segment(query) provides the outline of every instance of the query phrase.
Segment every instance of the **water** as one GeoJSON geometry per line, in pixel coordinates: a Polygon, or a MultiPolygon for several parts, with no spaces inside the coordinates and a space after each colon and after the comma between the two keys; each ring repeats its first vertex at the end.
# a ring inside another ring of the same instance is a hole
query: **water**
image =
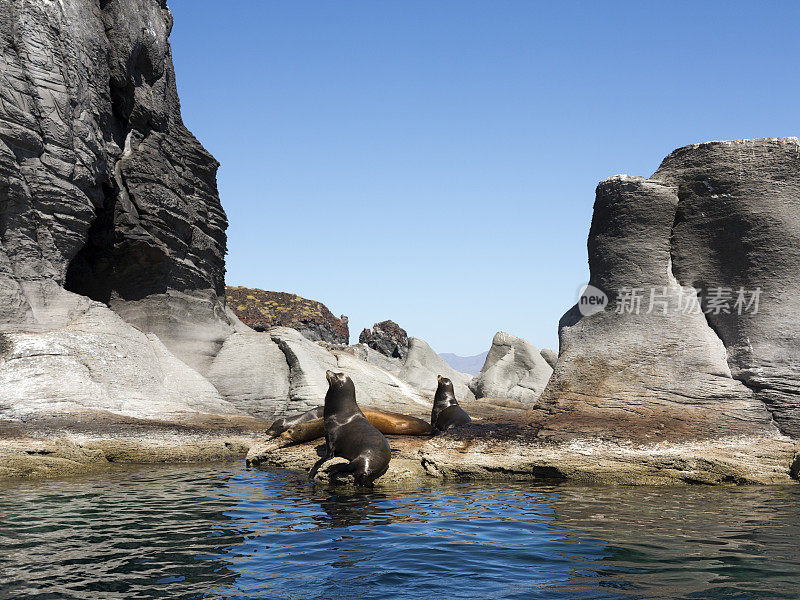
{"type": "Polygon", "coordinates": [[[702,488],[585,488],[514,483],[425,485],[362,493],[314,487],[297,474],[251,470],[231,465],[141,468],[63,481],[0,484],[0,599],[135,599],[158,598],[265,599],[580,599],[670,598],[705,599],[800,598],[800,487],[702,488]]]}

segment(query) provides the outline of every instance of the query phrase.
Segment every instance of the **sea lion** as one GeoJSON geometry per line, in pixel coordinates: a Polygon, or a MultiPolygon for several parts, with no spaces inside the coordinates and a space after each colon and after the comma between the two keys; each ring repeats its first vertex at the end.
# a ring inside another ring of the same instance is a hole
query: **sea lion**
{"type": "Polygon", "coordinates": [[[467,413],[460,407],[455,397],[453,385],[451,380],[440,375],[438,377],[438,386],[435,394],[433,407],[431,415],[431,425],[441,431],[445,431],[451,427],[465,425],[470,423],[471,419],[467,413]]]}
{"type": "MultiPolygon", "coordinates": [[[[423,436],[436,434],[437,430],[429,424],[421,419],[412,416],[371,408],[363,408],[362,411],[368,421],[382,433],[386,435],[410,435],[423,436]]],[[[270,427],[267,433],[272,437],[277,437],[287,432],[293,432],[289,437],[295,441],[307,441],[315,438],[309,436],[318,431],[321,438],[324,432],[322,425],[323,407],[321,406],[304,413],[276,420],[270,427]]]]}
{"type": "Polygon", "coordinates": [[[319,406],[304,413],[279,419],[273,422],[266,433],[272,437],[277,437],[292,427],[307,422],[323,418],[323,407],[319,406]]]}
{"type": "Polygon", "coordinates": [[[350,463],[335,465],[335,473],[353,473],[356,485],[371,486],[376,479],[384,474],[388,468],[391,456],[391,450],[387,441],[383,434],[371,425],[356,403],[355,387],[351,379],[343,373],[335,373],[329,370],[325,372],[329,385],[324,404],[324,425],[326,444],[326,453],[324,458],[316,464],[311,473],[312,478],[323,462],[334,457],[342,457],[348,459],[350,463]]]}

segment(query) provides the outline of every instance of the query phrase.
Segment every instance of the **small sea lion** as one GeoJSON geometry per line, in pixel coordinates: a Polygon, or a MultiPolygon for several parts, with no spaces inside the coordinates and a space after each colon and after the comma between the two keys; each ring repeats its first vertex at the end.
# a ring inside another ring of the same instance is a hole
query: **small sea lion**
{"type": "MultiPolygon", "coordinates": [[[[410,435],[423,436],[436,434],[437,430],[429,424],[421,419],[412,416],[371,408],[361,409],[368,421],[382,433],[386,435],[410,435]]],[[[325,433],[322,427],[323,407],[321,406],[304,413],[276,420],[270,427],[267,432],[271,437],[278,437],[288,432],[292,432],[288,437],[295,441],[308,441],[315,438],[309,436],[318,430],[320,438],[325,433]]]]}
{"type": "Polygon", "coordinates": [[[319,406],[304,413],[288,417],[278,419],[272,423],[266,433],[272,437],[277,437],[290,428],[296,425],[323,418],[323,407],[319,406]]]}
{"type": "Polygon", "coordinates": [[[452,427],[469,424],[472,420],[469,416],[459,405],[455,397],[453,385],[451,380],[440,375],[438,377],[438,386],[435,394],[431,418],[431,425],[440,431],[445,431],[452,427]]]}
{"type": "Polygon", "coordinates": [[[343,457],[351,462],[334,466],[336,473],[353,473],[356,485],[371,486],[375,479],[383,475],[388,468],[391,456],[391,452],[388,442],[382,433],[372,426],[357,405],[354,385],[351,379],[343,373],[335,373],[328,370],[326,374],[329,386],[325,399],[323,415],[326,444],[326,453],[324,458],[316,464],[311,473],[312,478],[323,462],[334,457],[343,457]]]}

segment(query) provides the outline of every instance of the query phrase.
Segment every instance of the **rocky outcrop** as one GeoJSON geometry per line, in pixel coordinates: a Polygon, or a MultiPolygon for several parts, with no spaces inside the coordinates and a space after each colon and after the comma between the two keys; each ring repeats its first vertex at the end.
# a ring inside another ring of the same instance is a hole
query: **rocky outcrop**
{"type": "Polygon", "coordinates": [[[469,383],[469,387],[476,397],[481,398],[487,397],[506,398],[530,404],[535,403],[545,388],[553,370],[544,359],[537,348],[527,341],[504,332],[497,332],[494,337],[483,368],[469,383]]]}
{"type": "Polygon", "coordinates": [[[25,2],[0,1],[0,232],[0,331],[6,331],[0,373],[4,395],[15,400],[6,413],[110,410],[127,417],[158,418],[193,413],[241,414],[201,377],[234,326],[226,310],[223,295],[226,218],[215,187],[217,163],[182,124],[168,38],[173,18],[163,2],[156,0],[121,1],[25,2]]]}
{"type": "Polygon", "coordinates": [[[361,333],[359,337],[359,343],[364,344],[374,349],[388,357],[405,360],[408,354],[409,346],[409,339],[406,331],[390,320],[375,323],[372,329],[365,328],[361,333]]]}
{"type": "Polygon", "coordinates": [[[204,378],[172,355],[155,335],[144,333],[130,326],[104,305],[86,300],[83,305],[84,310],[64,327],[47,331],[0,333],[0,419],[19,420],[59,414],[72,415],[78,419],[91,412],[106,412],[129,417],[175,421],[200,414],[243,416],[242,412],[221,397],[217,390],[204,378]]]}
{"type": "Polygon", "coordinates": [[[209,371],[209,379],[227,400],[242,411],[268,419],[304,412],[323,403],[329,386],[325,377],[326,369],[348,373],[355,385],[359,405],[409,414],[428,416],[432,403],[416,389],[391,372],[363,360],[344,350],[329,350],[309,340],[294,329],[274,326],[265,333],[247,332],[236,333],[227,339],[209,371]]]}
{"type": "Polygon", "coordinates": [[[349,341],[348,318],[343,315],[339,318],[335,317],[326,306],[320,302],[306,299],[291,293],[275,292],[239,286],[226,286],[226,298],[229,307],[243,323],[256,331],[265,331],[270,328],[278,326],[289,327],[297,330],[311,341],[322,341],[335,345],[347,345],[349,341]]]}
{"type": "Polygon", "coordinates": [[[432,397],[438,386],[438,375],[449,378],[453,383],[455,395],[458,401],[474,399],[474,395],[468,386],[471,377],[466,374],[457,372],[451,367],[425,342],[417,338],[410,338],[408,354],[398,377],[415,388],[424,392],[432,397]]]}
{"type": "Polygon", "coordinates": [[[593,434],[641,439],[677,439],[740,435],[777,436],[772,417],[783,432],[798,436],[798,333],[795,316],[800,306],[795,290],[800,273],[797,269],[800,240],[800,142],[795,138],[703,143],[674,151],[650,179],[617,175],[599,184],[588,245],[591,283],[609,296],[605,310],[585,317],[578,304],[560,320],[560,353],[555,373],[540,400],[545,407],[541,423],[556,436],[593,434]],[[760,302],[757,312],[745,305],[760,288],[760,302]]]}

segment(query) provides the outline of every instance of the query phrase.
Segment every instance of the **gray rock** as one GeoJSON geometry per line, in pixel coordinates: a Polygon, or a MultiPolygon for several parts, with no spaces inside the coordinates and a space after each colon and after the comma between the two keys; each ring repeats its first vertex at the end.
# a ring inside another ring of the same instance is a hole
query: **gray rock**
{"type": "Polygon", "coordinates": [[[415,388],[433,396],[438,386],[437,375],[449,378],[453,383],[457,401],[474,399],[474,395],[468,386],[471,376],[457,371],[450,367],[425,341],[411,337],[409,341],[409,350],[402,369],[399,374],[399,378],[415,388]]]}
{"type": "Polygon", "coordinates": [[[312,342],[293,329],[284,327],[270,328],[267,333],[283,354],[289,370],[289,394],[285,404],[276,408],[275,417],[302,412],[323,404],[328,388],[325,373],[328,369],[349,374],[355,385],[359,405],[420,416],[428,414],[432,403],[396,375],[377,366],[366,362],[345,351],[329,351],[319,344],[312,342]]]}
{"type": "Polygon", "coordinates": [[[609,303],[604,311],[584,317],[576,306],[563,316],[559,324],[560,352],[556,370],[539,402],[545,407],[542,428],[556,436],[591,435],[652,440],[745,434],[774,435],[770,414],[749,388],[731,376],[724,344],[709,325],[704,315],[683,310],[695,297],[693,290],[681,286],[672,273],[671,242],[679,199],[679,188],[664,182],[617,175],[599,184],[588,243],[591,283],[608,294],[609,303]],[[648,290],[639,312],[626,300],[634,296],[625,290],[648,290]],[[649,309],[651,288],[655,291],[653,311],[649,309]]]}
{"type": "Polygon", "coordinates": [[[544,359],[537,348],[527,341],[504,332],[497,332],[494,337],[485,363],[482,369],[469,383],[470,388],[477,398],[506,398],[530,404],[535,403],[544,389],[553,371],[544,359]]]}
{"type": "Polygon", "coordinates": [[[540,349],[540,354],[550,367],[554,369],[556,365],[558,358],[558,352],[548,348],[540,349]]]}
{"type": "Polygon", "coordinates": [[[207,374],[208,379],[225,399],[229,401],[240,410],[248,414],[269,420],[279,413],[292,412],[288,405],[290,400],[290,370],[284,354],[276,342],[267,334],[248,331],[235,333],[228,338],[215,358],[207,374]]]}
{"type": "Polygon", "coordinates": [[[390,357],[364,344],[351,345],[340,349],[351,354],[359,359],[380,367],[385,370],[398,374],[402,368],[402,361],[397,358],[390,357]]]}

